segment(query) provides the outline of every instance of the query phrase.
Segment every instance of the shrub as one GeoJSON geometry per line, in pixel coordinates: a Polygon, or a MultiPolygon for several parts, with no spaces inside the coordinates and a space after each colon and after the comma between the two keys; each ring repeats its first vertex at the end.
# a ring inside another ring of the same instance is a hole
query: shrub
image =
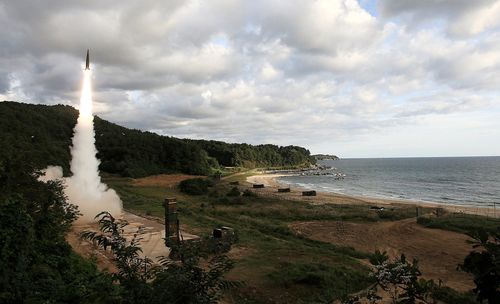
{"type": "Polygon", "coordinates": [[[473,304],[478,303],[475,299],[473,294],[469,292],[467,293],[460,293],[448,287],[440,287],[435,290],[434,294],[433,294],[435,299],[441,301],[445,303],[454,303],[469,304],[473,304]]]}
{"type": "Polygon", "coordinates": [[[227,196],[233,197],[237,197],[241,194],[238,188],[237,187],[233,187],[227,194],[227,196]]]}
{"type": "Polygon", "coordinates": [[[200,195],[207,194],[208,192],[208,187],[209,187],[213,186],[213,182],[207,179],[201,178],[197,178],[193,179],[190,179],[184,180],[179,184],[179,188],[181,192],[192,195],[200,195]]]}
{"type": "Polygon", "coordinates": [[[228,198],[227,197],[223,197],[219,199],[218,203],[223,204],[229,204],[230,202],[228,198]]]}
{"type": "Polygon", "coordinates": [[[500,295],[500,239],[500,227],[497,227],[497,232],[489,232],[484,229],[477,230],[469,234],[474,240],[469,242],[473,245],[474,250],[469,253],[465,258],[463,264],[459,265],[460,269],[473,275],[476,286],[473,291],[477,296],[477,300],[482,303],[484,300],[488,300],[488,304],[499,303],[500,295]]]}
{"type": "MultiPolygon", "coordinates": [[[[343,301],[344,304],[379,303],[392,303],[411,304],[436,303],[436,298],[451,300],[461,300],[466,298],[457,293],[453,293],[437,284],[432,280],[427,280],[420,278],[422,274],[418,266],[418,261],[414,259],[412,262],[409,262],[404,255],[397,259],[390,260],[385,252],[376,251],[370,260],[374,267],[370,276],[377,281],[370,288],[357,295],[348,297],[343,301]],[[382,296],[379,289],[383,290],[382,296]]],[[[469,303],[467,302],[458,302],[460,303],[469,303]]]]}
{"type": "Polygon", "coordinates": [[[417,223],[421,225],[426,226],[430,224],[431,224],[432,220],[430,218],[426,217],[418,217],[417,219],[417,223]]]}
{"type": "Polygon", "coordinates": [[[255,192],[251,191],[248,189],[246,189],[245,191],[244,189],[243,196],[248,197],[256,197],[258,196],[255,192]]]}
{"type": "Polygon", "coordinates": [[[305,290],[311,297],[311,302],[331,303],[335,300],[346,296],[350,293],[355,292],[367,287],[373,281],[362,272],[340,266],[330,265],[317,262],[298,262],[296,263],[283,263],[274,271],[268,274],[269,278],[278,284],[286,288],[291,288],[305,290]]]}
{"type": "Polygon", "coordinates": [[[220,195],[218,191],[217,190],[217,189],[212,190],[214,191],[210,191],[209,196],[209,197],[214,198],[218,198],[220,195]]]}

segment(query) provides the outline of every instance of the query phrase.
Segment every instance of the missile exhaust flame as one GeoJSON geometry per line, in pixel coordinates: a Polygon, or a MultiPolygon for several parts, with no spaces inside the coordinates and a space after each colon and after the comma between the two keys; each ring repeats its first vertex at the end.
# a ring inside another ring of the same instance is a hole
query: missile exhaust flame
{"type": "Polygon", "coordinates": [[[72,141],[71,153],[72,157],[71,164],[71,171],[73,175],[65,181],[66,186],[65,193],[71,203],[77,205],[82,215],[77,222],[91,222],[98,213],[102,211],[109,211],[114,217],[121,217],[122,204],[120,199],[114,190],[110,189],[101,182],[98,169],[99,161],[96,157],[97,151],[95,145],[95,134],[93,126],[92,100],[91,79],[92,74],[89,68],[89,55],[87,50],[86,67],[83,73],[83,80],[79,111],[79,116],[74,131],[74,135],[72,141]]]}

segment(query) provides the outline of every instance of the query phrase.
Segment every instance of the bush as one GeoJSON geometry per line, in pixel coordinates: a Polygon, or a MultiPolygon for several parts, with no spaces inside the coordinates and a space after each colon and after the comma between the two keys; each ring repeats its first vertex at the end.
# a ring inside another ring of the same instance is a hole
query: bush
{"type": "Polygon", "coordinates": [[[200,195],[207,194],[208,192],[208,187],[209,187],[213,186],[213,182],[207,179],[201,178],[197,178],[193,179],[190,179],[184,180],[179,184],[179,188],[181,192],[192,195],[200,195]]]}
{"type": "Polygon", "coordinates": [[[213,198],[217,198],[221,196],[220,195],[218,191],[216,190],[218,189],[215,189],[209,193],[209,197],[213,198]]]}
{"type": "Polygon", "coordinates": [[[469,234],[474,240],[470,242],[473,246],[474,250],[469,253],[465,258],[463,264],[459,265],[459,269],[474,275],[474,282],[477,287],[472,290],[477,296],[477,300],[482,303],[485,299],[490,304],[499,303],[500,295],[500,239],[500,227],[497,227],[497,232],[489,232],[484,229],[477,230],[469,234]]]}
{"type": "Polygon", "coordinates": [[[258,196],[255,192],[251,191],[248,189],[247,189],[243,192],[243,196],[248,197],[256,197],[258,196]]]}
{"type": "Polygon", "coordinates": [[[445,303],[454,303],[469,304],[473,304],[478,303],[475,299],[474,295],[469,292],[470,293],[460,293],[448,287],[439,287],[441,288],[437,288],[433,295],[435,299],[441,301],[445,303]]]}
{"type": "Polygon", "coordinates": [[[237,187],[233,187],[227,194],[227,196],[234,197],[239,197],[241,193],[240,192],[238,188],[237,187]]]}
{"type": "MultiPolygon", "coordinates": [[[[461,304],[477,303],[474,299],[472,293],[460,293],[448,287],[444,287],[436,283],[432,280],[426,280],[421,278],[422,274],[419,269],[417,259],[409,262],[404,255],[397,259],[390,260],[385,252],[376,251],[369,260],[375,267],[370,276],[375,279],[376,283],[366,290],[356,295],[347,297],[342,303],[344,304],[379,303],[403,303],[407,304],[440,303],[463,303],[461,304]],[[384,290],[381,294],[380,289],[384,290]]],[[[497,303],[491,301],[488,303],[497,303]]]]}
{"type": "Polygon", "coordinates": [[[432,220],[430,218],[426,217],[418,217],[417,219],[417,223],[421,225],[426,226],[430,224],[431,224],[432,220]]]}
{"type": "Polygon", "coordinates": [[[228,198],[227,197],[223,197],[219,199],[218,203],[223,204],[229,204],[230,202],[228,198]]]}
{"type": "Polygon", "coordinates": [[[467,214],[449,214],[439,217],[420,217],[417,219],[417,223],[423,226],[428,228],[432,228],[448,230],[466,234],[473,233],[479,229],[482,229],[490,233],[495,232],[500,223],[498,219],[483,217],[485,216],[479,216],[467,214]]]}
{"type": "Polygon", "coordinates": [[[340,266],[328,265],[329,264],[310,262],[299,262],[297,263],[282,263],[275,271],[268,274],[269,278],[278,284],[286,288],[292,288],[304,290],[311,296],[311,302],[325,302],[329,303],[336,299],[344,297],[351,293],[367,287],[373,281],[362,272],[340,266]]]}

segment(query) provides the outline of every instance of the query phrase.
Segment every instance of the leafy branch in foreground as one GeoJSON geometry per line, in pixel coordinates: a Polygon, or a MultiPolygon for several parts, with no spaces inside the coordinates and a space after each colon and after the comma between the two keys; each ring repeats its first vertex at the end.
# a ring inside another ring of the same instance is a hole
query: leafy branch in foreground
{"type": "Polygon", "coordinates": [[[486,299],[489,304],[500,303],[500,227],[498,227],[496,232],[488,232],[483,229],[477,230],[469,234],[474,240],[469,242],[472,244],[474,249],[480,249],[480,251],[471,251],[465,258],[463,263],[457,268],[473,275],[476,286],[472,291],[477,295],[477,299],[482,303],[486,299]]]}
{"type": "Polygon", "coordinates": [[[140,246],[141,236],[143,232],[140,227],[129,242],[124,235],[124,228],[129,224],[125,221],[115,218],[105,211],[95,217],[99,218],[100,232],[85,231],[80,235],[84,239],[89,240],[101,248],[110,250],[114,257],[114,261],[118,269],[114,277],[122,288],[123,303],[146,303],[150,304],[159,303],[216,303],[227,289],[242,285],[237,282],[227,281],[222,277],[233,267],[233,263],[226,255],[216,255],[211,257],[205,252],[198,243],[183,242],[171,248],[177,258],[176,260],[161,256],[159,265],[154,264],[150,258],[141,257],[142,251],[140,246]]]}
{"type": "Polygon", "coordinates": [[[142,249],[139,245],[143,234],[143,227],[139,227],[137,231],[129,242],[124,236],[124,229],[128,224],[127,220],[115,219],[109,212],[101,212],[95,217],[99,219],[100,230],[102,233],[91,231],[85,231],[81,233],[81,238],[92,241],[96,245],[107,251],[108,247],[115,257],[113,259],[118,270],[116,278],[122,283],[127,282],[131,282],[135,283],[142,282],[146,282],[154,277],[154,266],[152,260],[147,257],[141,257],[142,249]]]}
{"type": "Polygon", "coordinates": [[[410,263],[403,254],[399,259],[390,260],[385,252],[376,251],[370,260],[374,267],[372,274],[376,281],[374,285],[365,292],[357,296],[351,297],[344,302],[352,304],[363,303],[378,303],[384,299],[379,294],[379,287],[390,296],[391,303],[403,303],[407,304],[426,303],[435,303],[433,293],[440,287],[432,281],[419,278],[421,273],[418,267],[418,263],[415,259],[410,263]]]}

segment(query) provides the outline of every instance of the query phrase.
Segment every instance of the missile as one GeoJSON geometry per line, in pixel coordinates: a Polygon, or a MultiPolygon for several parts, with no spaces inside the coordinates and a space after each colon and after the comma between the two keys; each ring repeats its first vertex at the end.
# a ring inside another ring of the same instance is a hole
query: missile
{"type": "Polygon", "coordinates": [[[89,49],[87,49],[86,61],[86,65],[85,70],[90,70],[89,63],[89,49]]]}

